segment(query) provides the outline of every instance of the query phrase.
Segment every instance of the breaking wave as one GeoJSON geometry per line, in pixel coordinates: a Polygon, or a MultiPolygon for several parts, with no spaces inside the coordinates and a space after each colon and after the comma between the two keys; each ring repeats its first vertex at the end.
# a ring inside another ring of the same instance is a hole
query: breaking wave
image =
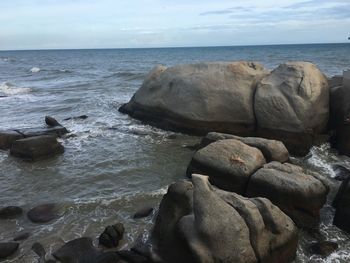
{"type": "Polygon", "coordinates": [[[25,94],[31,92],[31,89],[29,88],[23,88],[17,87],[13,84],[9,82],[4,82],[0,84],[0,95],[4,96],[8,96],[21,94],[25,94]]]}
{"type": "Polygon", "coordinates": [[[41,71],[41,69],[37,67],[33,67],[30,71],[32,73],[37,73],[41,71]]]}

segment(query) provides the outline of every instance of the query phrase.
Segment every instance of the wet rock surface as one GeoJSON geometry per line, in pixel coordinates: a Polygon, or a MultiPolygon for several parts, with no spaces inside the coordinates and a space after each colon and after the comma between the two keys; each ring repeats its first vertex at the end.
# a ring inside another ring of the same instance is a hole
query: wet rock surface
{"type": "Polygon", "coordinates": [[[23,209],[17,206],[9,206],[0,209],[0,219],[12,219],[20,217],[23,213],[23,209]]]}
{"type": "Polygon", "coordinates": [[[138,219],[150,216],[154,210],[154,208],[152,207],[144,207],[140,209],[133,215],[134,220],[135,219],[138,219]]]}
{"type": "Polygon", "coordinates": [[[42,136],[37,136],[18,140],[13,143],[10,151],[11,155],[27,160],[33,161],[44,158],[48,158],[53,156],[64,152],[64,147],[57,141],[56,136],[44,135],[42,136]]]}
{"type": "Polygon", "coordinates": [[[348,176],[341,184],[333,203],[333,205],[336,209],[336,211],[333,222],[336,226],[345,231],[349,233],[350,233],[350,177],[348,176]]]}
{"type": "Polygon", "coordinates": [[[58,126],[62,126],[56,119],[50,116],[45,116],[45,122],[48,126],[53,127],[58,126]]]}
{"type": "Polygon", "coordinates": [[[311,245],[310,247],[311,251],[315,254],[321,255],[325,257],[329,256],[332,253],[338,249],[338,244],[334,242],[328,241],[319,241],[321,242],[316,242],[311,245]]]}
{"type": "Polygon", "coordinates": [[[2,150],[6,150],[11,148],[13,142],[20,139],[24,138],[24,135],[23,135],[18,132],[9,130],[7,131],[0,131],[0,149],[2,150]]]}
{"type": "Polygon", "coordinates": [[[73,120],[80,120],[78,119],[83,120],[84,120],[88,118],[88,116],[86,115],[80,115],[82,116],[69,117],[64,119],[64,121],[73,120]]]}
{"type": "Polygon", "coordinates": [[[96,247],[94,247],[91,239],[86,237],[82,237],[84,238],[79,238],[68,242],[63,246],[54,252],[53,256],[62,263],[83,263],[87,262],[96,263],[114,263],[119,261],[120,257],[115,253],[110,252],[104,253],[98,251],[96,247]]]}
{"type": "Polygon", "coordinates": [[[6,242],[4,243],[0,243],[0,260],[3,259],[5,259],[11,256],[18,250],[19,244],[15,242],[6,242]]]}
{"type": "Polygon", "coordinates": [[[28,211],[27,216],[33,223],[46,223],[51,221],[57,218],[58,216],[57,205],[55,204],[44,204],[35,207],[28,211]]]}
{"type": "Polygon", "coordinates": [[[145,256],[138,253],[132,250],[122,250],[117,252],[121,259],[125,260],[125,262],[132,263],[148,263],[153,262],[146,257],[145,256]]]}
{"type": "Polygon", "coordinates": [[[107,226],[102,234],[100,235],[99,240],[99,245],[101,245],[107,248],[109,248],[118,247],[119,243],[122,239],[125,231],[123,224],[119,223],[111,226],[107,226]]]}
{"type": "Polygon", "coordinates": [[[20,233],[15,236],[13,240],[14,241],[22,241],[28,239],[30,237],[30,233],[26,232],[22,232],[24,233],[20,233]]]}

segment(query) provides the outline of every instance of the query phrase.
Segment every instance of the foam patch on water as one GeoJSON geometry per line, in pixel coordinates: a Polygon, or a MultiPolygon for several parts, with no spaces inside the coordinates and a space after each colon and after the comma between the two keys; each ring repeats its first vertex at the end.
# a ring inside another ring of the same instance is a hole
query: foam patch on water
{"type": "Polygon", "coordinates": [[[34,67],[29,71],[32,73],[37,73],[41,71],[42,70],[38,67],[34,67]]]}
{"type": "Polygon", "coordinates": [[[114,194],[116,195],[108,196],[99,196],[88,198],[77,198],[73,200],[74,204],[79,205],[99,204],[107,207],[116,202],[123,200],[125,201],[129,201],[138,197],[146,195],[149,196],[154,197],[158,197],[162,196],[166,194],[169,186],[165,186],[158,189],[149,192],[145,192],[137,191],[132,194],[122,195],[114,194]]]}
{"type": "Polygon", "coordinates": [[[324,144],[320,146],[315,146],[311,148],[310,153],[310,158],[306,161],[310,164],[316,168],[320,169],[321,170],[330,177],[332,178],[336,177],[336,173],[333,168],[332,164],[336,163],[338,159],[338,157],[335,152],[334,153],[331,149],[330,144],[324,144]]]}
{"type": "Polygon", "coordinates": [[[9,82],[4,82],[0,84],[0,94],[4,94],[6,96],[16,95],[20,94],[24,94],[28,93],[32,91],[30,88],[23,88],[17,87],[13,84],[9,82]]]}

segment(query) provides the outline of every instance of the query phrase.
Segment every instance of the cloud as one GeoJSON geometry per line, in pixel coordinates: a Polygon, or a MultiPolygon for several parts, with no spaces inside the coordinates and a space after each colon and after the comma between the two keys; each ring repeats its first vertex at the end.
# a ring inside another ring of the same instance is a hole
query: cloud
{"type": "Polygon", "coordinates": [[[231,14],[239,12],[247,12],[251,11],[251,8],[238,6],[239,7],[231,7],[226,9],[210,11],[206,12],[200,13],[201,16],[214,15],[220,15],[231,14]]]}
{"type": "Polygon", "coordinates": [[[334,1],[326,0],[307,0],[309,1],[304,1],[286,6],[287,9],[299,9],[307,7],[316,7],[325,4],[345,4],[350,2],[347,0],[332,0],[334,1]]]}

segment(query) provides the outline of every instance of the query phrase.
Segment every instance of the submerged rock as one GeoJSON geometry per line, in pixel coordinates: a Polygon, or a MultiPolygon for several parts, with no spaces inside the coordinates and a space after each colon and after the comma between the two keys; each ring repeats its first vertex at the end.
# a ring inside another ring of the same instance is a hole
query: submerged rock
{"type": "Polygon", "coordinates": [[[57,218],[58,216],[56,204],[44,204],[35,207],[28,211],[27,216],[33,223],[46,223],[51,221],[57,218]]]}
{"type": "Polygon", "coordinates": [[[45,261],[46,252],[42,244],[38,242],[35,242],[32,246],[32,250],[38,255],[40,259],[39,260],[40,263],[45,261]]]}
{"type": "Polygon", "coordinates": [[[15,242],[9,242],[5,243],[0,243],[0,260],[5,259],[11,256],[18,250],[19,244],[15,242]]]}
{"type": "Polygon", "coordinates": [[[147,217],[155,210],[151,207],[145,207],[143,208],[138,210],[133,216],[134,219],[137,219],[147,217]]]}
{"type": "Polygon", "coordinates": [[[320,241],[322,242],[317,242],[313,243],[310,247],[311,251],[315,254],[321,255],[325,257],[329,256],[331,254],[338,249],[338,244],[334,242],[328,241],[320,241]]]}
{"type": "Polygon", "coordinates": [[[298,237],[298,232],[292,220],[268,200],[263,198],[245,198],[234,193],[227,192],[214,188],[209,184],[208,177],[199,175],[192,175],[192,182],[179,182],[170,186],[160,205],[160,209],[151,236],[151,240],[154,250],[152,255],[164,262],[220,262],[224,263],[239,262],[291,262],[295,256],[298,237]]]}
{"type": "Polygon", "coordinates": [[[327,127],[329,116],[329,91],[328,82],[324,74],[313,64],[306,62],[291,62],[282,64],[260,81],[258,85],[254,103],[258,129],[258,135],[267,138],[277,139],[283,141],[289,150],[300,155],[305,155],[314,143],[314,135],[327,132],[327,127]]]}
{"type": "Polygon", "coordinates": [[[250,176],[265,164],[265,158],[259,149],[247,145],[235,139],[229,139],[225,140],[222,140],[212,143],[196,152],[191,161],[187,170],[187,174],[189,177],[193,173],[198,173],[208,175],[211,183],[225,190],[232,191],[241,194],[245,193],[250,176]]]}
{"type": "Polygon", "coordinates": [[[315,227],[319,224],[320,210],[326,201],[329,190],[328,186],[315,175],[311,173],[307,173],[304,169],[298,166],[287,163],[283,164],[276,162],[271,162],[253,174],[249,182],[246,195],[250,197],[264,197],[269,199],[283,211],[292,218],[297,225],[301,227],[315,227]]]}
{"type": "Polygon", "coordinates": [[[240,141],[252,147],[258,148],[263,154],[267,162],[276,161],[283,163],[289,161],[289,153],[287,149],[282,142],[278,141],[255,137],[241,137],[229,134],[219,133],[215,132],[211,132],[206,135],[202,140],[201,147],[204,147],[210,144],[219,140],[231,139],[235,139],[240,141]]]}
{"type": "Polygon", "coordinates": [[[64,153],[64,148],[57,140],[55,136],[47,135],[43,136],[39,136],[22,139],[15,141],[12,145],[10,151],[11,155],[28,160],[32,160],[33,161],[38,159],[51,157],[57,154],[64,153]]]}
{"type": "Polygon", "coordinates": [[[88,116],[86,115],[83,115],[79,116],[66,118],[64,119],[65,121],[70,120],[75,120],[79,119],[84,120],[88,118],[88,116]]]}
{"type": "Polygon", "coordinates": [[[28,239],[30,235],[30,233],[26,232],[21,233],[17,234],[14,238],[13,241],[20,241],[28,239]]]}
{"type": "Polygon", "coordinates": [[[24,135],[21,134],[16,131],[9,130],[7,131],[0,131],[0,150],[6,150],[11,148],[13,142],[20,139],[24,138],[24,135]]]}
{"type": "Polygon", "coordinates": [[[203,63],[170,67],[159,66],[154,68],[145,79],[142,86],[127,104],[123,105],[119,110],[130,115],[135,118],[143,120],[165,129],[178,130],[202,134],[212,131],[218,131],[246,135],[252,134],[255,129],[255,121],[253,103],[256,84],[261,78],[268,74],[268,70],[258,63],[241,61],[229,63],[224,62],[218,63],[203,63]]]}
{"type": "Polygon", "coordinates": [[[16,131],[23,135],[26,138],[38,136],[51,135],[51,136],[60,137],[68,133],[68,131],[65,127],[61,126],[54,126],[56,127],[42,128],[29,128],[17,129],[16,131]]]}
{"type": "Polygon", "coordinates": [[[123,236],[125,230],[123,224],[119,223],[111,226],[107,226],[102,234],[100,235],[99,240],[99,245],[101,245],[107,248],[111,248],[116,247],[119,245],[120,240],[122,240],[123,236]]]}
{"type": "Polygon", "coordinates": [[[13,219],[19,217],[23,214],[23,209],[17,206],[9,206],[0,209],[0,219],[13,219]]]}
{"type": "Polygon", "coordinates": [[[89,262],[94,263],[114,263],[119,261],[120,257],[115,253],[110,252],[106,253],[103,253],[99,251],[94,247],[91,239],[86,237],[82,237],[68,242],[63,246],[54,252],[53,256],[62,263],[85,263],[89,262]]]}

